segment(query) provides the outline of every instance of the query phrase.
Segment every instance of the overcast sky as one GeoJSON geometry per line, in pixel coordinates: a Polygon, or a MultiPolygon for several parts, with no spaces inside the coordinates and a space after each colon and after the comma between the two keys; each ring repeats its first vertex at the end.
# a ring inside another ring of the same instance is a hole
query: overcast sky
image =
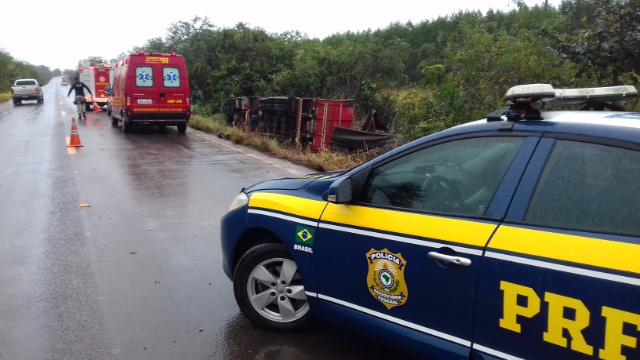
{"type": "MultiPolygon", "coordinates": [[[[179,21],[189,21],[196,16],[207,17],[213,25],[219,28],[231,28],[241,21],[252,28],[261,28],[270,33],[280,33],[291,30],[296,30],[306,34],[311,38],[324,38],[335,33],[382,29],[395,22],[405,23],[409,20],[415,24],[465,10],[478,10],[485,14],[488,9],[507,11],[516,8],[512,0],[384,0],[324,0],[320,1],[260,0],[227,1],[211,0],[106,0],[102,1],[64,0],[37,0],[19,1],[4,1],[0,29],[0,47],[14,58],[36,65],[44,65],[51,68],[74,69],[80,59],[95,56],[112,59],[136,46],[144,45],[149,39],[157,37],[165,38],[170,25],[179,21]]],[[[527,5],[541,4],[545,0],[524,0],[527,5]]],[[[561,0],[549,0],[550,5],[557,6],[561,0]]]]}

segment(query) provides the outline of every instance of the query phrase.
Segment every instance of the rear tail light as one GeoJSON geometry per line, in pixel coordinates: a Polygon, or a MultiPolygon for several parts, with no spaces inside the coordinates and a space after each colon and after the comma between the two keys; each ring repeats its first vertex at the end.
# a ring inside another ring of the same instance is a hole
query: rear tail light
{"type": "Polygon", "coordinates": [[[39,90],[38,86],[37,88],[36,86],[35,89],[36,94],[38,94],[39,90]]]}
{"type": "Polygon", "coordinates": [[[190,99],[188,96],[186,99],[186,104],[189,105],[190,105],[190,99]]]}
{"type": "Polygon", "coordinates": [[[131,103],[130,102],[130,97],[127,97],[126,100],[126,106],[129,107],[131,103]]]}

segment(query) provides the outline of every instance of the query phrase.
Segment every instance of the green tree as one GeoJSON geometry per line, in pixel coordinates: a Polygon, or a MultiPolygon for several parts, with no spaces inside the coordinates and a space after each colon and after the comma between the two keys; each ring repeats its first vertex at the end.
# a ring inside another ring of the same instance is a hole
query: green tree
{"type": "Polygon", "coordinates": [[[134,47],[131,52],[135,53],[140,51],[152,53],[166,53],[171,52],[168,50],[168,46],[165,42],[161,37],[154,37],[156,38],[149,39],[143,46],[139,47],[134,47]]]}
{"type": "Polygon", "coordinates": [[[13,74],[14,60],[10,54],[3,49],[0,49],[0,92],[4,92],[9,91],[14,79],[13,74]]]}
{"type": "Polygon", "coordinates": [[[102,64],[107,64],[111,63],[107,60],[99,56],[89,56],[88,58],[82,59],[78,61],[78,65],[77,67],[79,68],[83,66],[83,64],[87,63],[91,65],[92,66],[102,64]]]}
{"type": "Polygon", "coordinates": [[[52,71],[47,67],[43,65],[37,66],[24,62],[15,60],[8,52],[3,49],[0,49],[0,92],[4,92],[9,91],[15,80],[21,78],[33,78],[38,80],[41,84],[45,84],[52,78],[52,71]]]}
{"type": "MultiPolygon", "coordinates": [[[[596,0],[588,4],[594,8],[591,14],[579,23],[581,30],[570,28],[568,33],[560,34],[554,31],[545,30],[543,33],[546,37],[555,41],[555,53],[562,61],[574,63],[576,69],[574,76],[574,82],[595,82],[598,86],[609,85],[617,85],[624,81],[630,81],[637,85],[640,81],[640,1],[636,0],[619,1],[613,0],[596,0]]],[[[563,9],[582,9],[587,6],[583,1],[563,2],[563,9]]],[[[573,16],[570,25],[574,27],[578,26],[578,22],[573,16]]]]}

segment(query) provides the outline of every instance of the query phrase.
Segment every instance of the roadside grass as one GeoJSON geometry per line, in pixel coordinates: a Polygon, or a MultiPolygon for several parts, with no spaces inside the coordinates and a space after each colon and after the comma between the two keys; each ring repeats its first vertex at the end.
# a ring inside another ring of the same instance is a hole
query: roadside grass
{"type": "Polygon", "coordinates": [[[0,102],[3,102],[8,100],[11,99],[11,93],[9,92],[5,93],[0,93],[0,102]]]}
{"type": "Polygon", "coordinates": [[[251,131],[246,131],[240,128],[229,126],[222,115],[218,114],[211,117],[207,117],[194,114],[189,121],[190,126],[197,129],[222,138],[226,138],[234,143],[250,147],[278,158],[286,160],[299,165],[304,166],[319,172],[324,172],[348,169],[356,166],[378,155],[378,153],[373,152],[341,153],[326,151],[316,153],[309,150],[304,150],[294,146],[289,146],[285,144],[281,144],[275,139],[263,134],[251,131]]]}

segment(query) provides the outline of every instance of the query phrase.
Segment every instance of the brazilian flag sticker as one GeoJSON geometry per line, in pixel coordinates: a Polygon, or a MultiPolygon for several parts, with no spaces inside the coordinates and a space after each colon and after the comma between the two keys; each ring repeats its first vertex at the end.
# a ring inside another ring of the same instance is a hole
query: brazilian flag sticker
{"type": "Polygon", "coordinates": [[[308,246],[313,246],[314,240],[314,229],[303,226],[297,226],[296,231],[296,235],[295,242],[298,243],[304,244],[308,246]]]}

